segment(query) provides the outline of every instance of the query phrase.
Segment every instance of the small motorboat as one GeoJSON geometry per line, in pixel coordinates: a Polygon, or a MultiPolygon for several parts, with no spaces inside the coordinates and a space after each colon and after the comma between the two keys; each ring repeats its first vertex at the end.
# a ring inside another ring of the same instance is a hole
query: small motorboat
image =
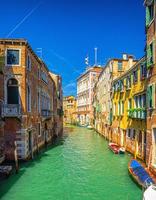
{"type": "Polygon", "coordinates": [[[124,154],[125,152],[125,148],[123,147],[121,147],[115,143],[109,143],[109,148],[116,154],[124,154]]]}
{"type": "Polygon", "coordinates": [[[133,159],[129,162],[128,167],[128,169],[130,174],[136,183],[138,183],[138,185],[145,189],[151,185],[156,183],[154,181],[152,178],[145,168],[137,161],[138,160],[133,159]]]}
{"type": "Polygon", "coordinates": [[[86,127],[89,129],[93,129],[93,127],[89,125],[86,127]]]}
{"type": "Polygon", "coordinates": [[[143,195],[143,200],[156,200],[156,185],[152,185],[148,187],[145,191],[143,195]]]}

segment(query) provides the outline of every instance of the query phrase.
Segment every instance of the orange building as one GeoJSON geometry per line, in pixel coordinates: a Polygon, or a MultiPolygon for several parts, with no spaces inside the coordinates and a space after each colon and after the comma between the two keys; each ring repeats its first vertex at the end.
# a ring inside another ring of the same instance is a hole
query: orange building
{"type": "Polygon", "coordinates": [[[77,101],[75,97],[73,96],[66,96],[65,98],[64,96],[63,102],[64,118],[64,123],[67,124],[76,124],[77,122],[77,101]]]}
{"type": "Polygon", "coordinates": [[[13,152],[14,154],[15,140],[17,144],[17,151],[19,159],[27,159],[34,156],[33,155],[35,151],[39,151],[40,147],[44,145],[49,143],[52,139],[54,134],[54,104],[56,96],[54,92],[56,87],[55,82],[52,78],[47,67],[44,62],[40,59],[36,55],[27,41],[23,39],[0,39],[0,49],[1,55],[4,59],[3,67],[4,77],[4,82],[2,85],[4,95],[1,94],[1,98],[3,102],[2,107],[1,114],[1,118],[5,121],[4,126],[4,135],[5,151],[6,159],[13,159],[14,157],[13,152]]]}

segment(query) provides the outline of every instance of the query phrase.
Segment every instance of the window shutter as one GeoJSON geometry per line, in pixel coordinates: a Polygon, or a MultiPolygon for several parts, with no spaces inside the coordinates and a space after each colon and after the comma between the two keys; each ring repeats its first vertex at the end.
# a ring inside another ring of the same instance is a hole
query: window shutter
{"type": "Polygon", "coordinates": [[[130,79],[131,81],[131,85],[133,83],[134,77],[132,73],[130,79]]]}
{"type": "Polygon", "coordinates": [[[155,84],[153,84],[152,87],[152,96],[151,94],[152,100],[152,107],[155,108],[155,84]]]}
{"type": "Polygon", "coordinates": [[[3,71],[5,63],[5,57],[4,56],[0,56],[0,73],[3,73],[3,71]]]}
{"type": "Polygon", "coordinates": [[[140,81],[142,79],[143,75],[143,65],[141,65],[140,68],[140,81]]]}
{"type": "Polygon", "coordinates": [[[153,65],[155,62],[155,39],[152,44],[152,51],[153,55],[151,55],[153,59],[153,65]]]}
{"type": "Polygon", "coordinates": [[[150,87],[147,87],[146,98],[147,98],[146,105],[147,103],[147,108],[149,108],[150,104],[150,97],[149,93],[150,91],[150,87]]]}
{"type": "Polygon", "coordinates": [[[148,26],[150,21],[150,14],[149,7],[146,7],[146,26],[148,26]]]}
{"type": "Polygon", "coordinates": [[[149,68],[151,64],[151,57],[152,55],[150,46],[151,45],[147,46],[147,68],[149,68]]]}

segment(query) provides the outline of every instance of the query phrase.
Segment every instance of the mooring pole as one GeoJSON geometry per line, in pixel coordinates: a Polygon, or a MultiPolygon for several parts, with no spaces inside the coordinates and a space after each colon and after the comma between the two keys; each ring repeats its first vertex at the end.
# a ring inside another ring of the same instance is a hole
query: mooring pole
{"type": "Polygon", "coordinates": [[[18,173],[19,169],[18,159],[17,152],[17,142],[15,140],[14,144],[15,148],[14,151],[15,165],[16,173],[18,173]]]}

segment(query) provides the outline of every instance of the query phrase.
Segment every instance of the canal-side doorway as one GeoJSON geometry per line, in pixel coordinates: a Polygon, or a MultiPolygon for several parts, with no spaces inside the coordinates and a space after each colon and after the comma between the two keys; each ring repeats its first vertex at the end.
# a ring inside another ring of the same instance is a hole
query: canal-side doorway
{"type": "Polygon", "coordinates": [[[33,146],[32,135],[32,131],[28,131],[28,151],[30,156],[32,156],[33,150],[33,146]]]}

